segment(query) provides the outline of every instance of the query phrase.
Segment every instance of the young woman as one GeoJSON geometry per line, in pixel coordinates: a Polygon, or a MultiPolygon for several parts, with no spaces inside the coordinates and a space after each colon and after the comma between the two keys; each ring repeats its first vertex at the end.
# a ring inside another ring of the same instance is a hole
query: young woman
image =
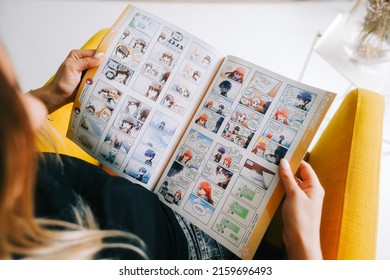
{"type": "MultiPolygon", "coordinates": [[[[22,258],[45,259],[89,259],[93,258],[164,259],[196,259],[202,256],[212,259],[220,259],[232,257],[226,249],[160,202],[155,194],[123,178],[110,176],[97,167],[71,157],[52,154],[36,154],[34,137],[44,130],[44,122],[46,115],[74,100],[82,72],[88,68],[98,66],[104,55],[93,50],[73,50],[59,68],[53,81],[44,87],[22,94],[3,47],[0,45],[0,165],[0,259],[17,259],[22,258]]],[[[319,240],[319,231],[323,194],[323,190],[315,174],[308,164],[302,163],[300,167],[302,181],[295,178],[286,160],[281,160],[280,173],[287,195],[284,204],[284,238],[289,256],[293,258],[322,258],[319,240]]]]}

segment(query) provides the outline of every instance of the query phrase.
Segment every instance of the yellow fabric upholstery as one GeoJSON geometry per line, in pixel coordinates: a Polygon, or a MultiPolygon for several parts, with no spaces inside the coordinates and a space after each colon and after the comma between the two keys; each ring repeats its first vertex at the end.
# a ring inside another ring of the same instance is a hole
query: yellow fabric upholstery
{"type": "Polygon", "coordinates": [[[376,255],[377,222],[378,212],[381,149],[384,108],[384,100],[382,96],[367,90],[357,89],[349,93],[310,154],[309,161],[319,177],[325,189],[325,196],[321,228],[321,240],[324,259],[375,259],[376,255]]]}
{"type": "MultiPolygon", "coordinates": [[[[68,104],[50,115],[48,123],[54,128],[57,133],[53,133],[51,137],[54,141],[57,153],[70,155],[84,160],[96,165],[99,163],[90,156],[74,143],[67,138],[66,137],[66,133],[71,113],[72,108],[72,104],[68,104]]],[[[95,34],[82,48],[85,49],[96,49],[106,33],[107,33],[108,29],[103,29],[95,34]]],[[[41,151],[46,152],[54,152],[52,145],[43,145],[45,146],[39,147],[41,151]]]]}

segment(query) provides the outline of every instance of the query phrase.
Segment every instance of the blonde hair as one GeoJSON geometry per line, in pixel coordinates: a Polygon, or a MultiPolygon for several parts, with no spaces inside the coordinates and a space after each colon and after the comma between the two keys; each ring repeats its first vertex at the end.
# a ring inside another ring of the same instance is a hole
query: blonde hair
{"type": "MultiPolygon", "coordinates": [[[[35,134],[31,127],[29,118],[22,103],[19,89],[17,84],[11,84],[0,66],[0,111],[3,115],[0,119],[0,248],[0,259],[26,258],[31,259],[90,259],[95,257],[97,253],[105,249],[115,248],[131,250],[146,259],[145,246],[141,239],[133,234],[117,230],[100,230],[89,207],[80,198],[73,208],[73,212],[75,219],[74,223],[59,220],[35,218],[34,213],[34,191],[37,159],[34,139],[35,134]],[[121,241],[117,243],[107,243],[108,238],[121,241]]],[[[46,138],[47,133],[40,133],[41,138],[46,138]]]]}

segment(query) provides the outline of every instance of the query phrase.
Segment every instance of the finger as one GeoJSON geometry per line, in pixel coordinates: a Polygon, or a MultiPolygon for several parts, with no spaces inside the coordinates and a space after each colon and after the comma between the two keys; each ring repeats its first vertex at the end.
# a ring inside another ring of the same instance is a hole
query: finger
{"type": "Polygon", "coordinates": [[[72,70],[79,71],[83,71],[88,69],[99,65],[102,60],[103,56],[101,56],[96,58],[94,57],[87,57],[73,61],[72,61],[69,63],[72,70]]]}
{"type": "Polygon", "coordinates": [[[289,195],[296,191],[298,187],[295,178],[288,161],[288,160],[283,158],[280,160],[279,169],[279,173],[281,181],[287,195],[289,195]]]}
{"type": "Polygon", "coordinates": [[[304,182],[307,181],[309,181],[315,183],[319,183],[319,180],[315,172],[309,163],[302,161],[298,169],[299,169],[299,172],[300,176],[304,182]]]}
{"type": "Polygon", "coordinates": [[[77,49],[73,50],[69,53],[68,58],[77,59],[88,57],[93,57],[96,51],[97,50],[91,49],[77,49]]]}
{"type": "Polygon", "coordinates": [[[312,197],[312,198],[316,196],[319,197],[323,197],[324,193],[324,190],[315,172],[311,166],[311,165],[306,162],[302,161],[299,167],[300,177],[302,178],[303,182],[303,183],[299,185],[304,192],[305,192],[307,196],[312,197]]]}

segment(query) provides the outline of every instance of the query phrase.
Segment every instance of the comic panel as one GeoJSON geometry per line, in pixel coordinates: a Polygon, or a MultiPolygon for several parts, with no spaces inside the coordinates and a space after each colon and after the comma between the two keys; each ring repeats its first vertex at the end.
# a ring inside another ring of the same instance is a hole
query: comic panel
{"type": "Polygon", "coordinates": [[[281,158],[284,158],[288,150],[284,147],[279,144],[276,143],[267,138],[260,136],[257,140],[252,152],[253,153],[261,157],[274,164],[279,165],[281,158]]]}
{"type": "Polygon", "coordinates": [[[164,46],[160,44],[156,44],[149,56],[149,57],[162,64],[162,65],[171,69],[174,68],[180,56],[179,54],[164,46]]]}
{"type": "Polygon", "coordinates": [[[187,109],[189,104],[188,101],[187,101],[182,98],[181,98],[175,94],[167,93],[163,98],[161,102],[161,105],[167,108],[173,112],[182,116],[185,114],[186,109],[187,109]]]}
{"type": "Polygon", "coordinates": [[[133,28],[146,34],[150,37],[153,37],[156,33],[160,25],[158,22],[140,13],[137,13],[132,20],[129,25],[133,28]]]}
{"type": "Polygon", "coordinates": [[[122,43],[118,43],[116,47],[114,49],[111,55],[116,61],[121,63],[129,67],[129,69],[133,70],[134,71],[138,70],[140,61],[142,59],[142,55],[140,55],[137,51],[122,43]]]}
{"type": "Polygon", "coordinates": [[[122,92],[115,88],[107,84],[100,80],[98,80],[92,94],[97,97],[104,101],[106,103],[114,107],[117,105],[123,95],[122,92]]]}
{"type": "Polygon", "coordinates": [[[167,135],[172,136],[176,130],[177,127],[179,123],[177,121],[170,118],[164,114],[159,111],[156,111],[149,124],[149,126],[150,126],[167,135]]]}
{"type": "Polygon", "coordinates": [[[173,30],[167,27],[164,27],[164,28],[160,34],[157,41],[162,44],[171,49],[177,52],[182,53],[188,42],[188,38],[182,35],[182,33],[173,30]]]}
{"type": "Polygon", "coordinates": [[[224,66],[224,67],[221,72],[221,77],[223,77],[235,82],[242,84],[246,78],[246,75],[250,72],[250,68],[246,67],[234,62],[228,61],[224,66]]]}
{"type": "Polygon", "coordinates": [[[293,129],[285,126],[279,123],[270,120],[267,123],[261,134],[267,138],[272,140],[279,144],[285,146],[283,147],[289,148],[291,145],[297,133],[298,132],[293,129]]]}
{"type": "Polygon", "coordinates": [[[153,170],[151,167],[132,159],[130,159],[130,160],[125,168],[123,172],[129,176],[139,181],[140,182],[147,184],[153,174],[153,170]]]}
{"type": "Polygon", "coordinates": [[[77,143],[84,147],[88,150],[94,153],[97,145],[98,144],[98,140],[90,135],[86,132],[81,130],[79,130],[77,136],[77,143]]]}
{"type": "Polygon", "coordinates": [[[237,106],[231,117],[231,120],[240,125],[251,130],[251,131],[255,131],[259,129],[261,121],[262,121],[263,117],[262,115],[256,112],[255,112],[244,106],[238,105],[240,106],[237,106]]]}
{"type": "Polygon", "coordinates": [[[133,158],[139,161],[144,163],[144,164],[152,167],[156,167],[161,157],[160,152],[147,145],[140,143],[134,150],[132,157],[133,158]]]}
{"type": "Polygon", "coordinates": [[[207,153],[208,149],[213,141],[212,139],[204,135],[193,129],[191,129],[186,138],[184,144],[192,148],[193,149],[198,153],[204,156],[207,153]]]}
{"type": "Polygon", "coordinates": [[[112,106],[98,99],[94,98],[90,98],[86,106],[86,110],[87,114],[89,114],[97,118],[106,122],[110,119],[112,114],[113,108],[112,106]]]}
{"type": "Polygon", "coordinates": [[[232,109],[231,109],[233,101],[231,100],[223,97],[219,95],[214,94],[210,94],[207,99],[203,106],[203,107],[212,111],[222,116],[223,117],[229,117],[232,113],[232,109]]]}
{"type": "Polygon", "coordinates": [[[150,127],[148,127],[145,131],[144,136],[143,134],[142,140],[144,143],[150,147],[160,151],[164,151],[167,147],[171,138],[168,135],[161,133],[150,127]]]}
{"type": "Polygon", "coordinates": [[[124,114],[118,114],[118,115],[114,123],[114,127],[116,127],[119,131],[128,135],[134,138],[136,138],[143,125],[143,123],[133,117],[128,116],[124,114]]]}
{"type": "Polygon", "coordinates": [[[257,186],[261,186],[263,189],[267,190],[270,185],[270,184],[274,177],[275,173],[256,163],[250,160],[246,160],[246,161],[243,168],[242,169],[240,176],[248,180],[257,186]]]}
{"type": "Polygon", "coordinates": [[[223,194],[223,190],[213,185],[209,182],[208,181],[203,179],[204,178],[199,178],[199,180],[197,181],[193,190],[193,193],[199,198],[213,206],[217,206],[220,199],[222,198],[223,194]]]}
{"type": "Polygon", "coordinates": [[[195,84],[188,81],[183,77],[179,75],[176,75],[170,85],[169,89],[174,92],[186,98],[191,99],[195,94],[197,90],[197,86],[195,84]]]}
{"type": "Polygon", "coordinates": [[[229,195],[224,204],[222,210],[227,216],[228,217],[237,221],[243,225],[248,226],[256,212],[255,211],[255,210],[250,207],[231,195],[229,195]]]}
{"type": "Polygon", "coordinates": [[[241,167],[239,164],[242,158],[242,156],[239,151],[236,147],[227,147],[217,143],[212,152],[210,156],[210,159],[219,164],[223,167],[232,170],[233,172],[237,172],[239,171],[241,167]]]}
{"type": "Polygon", "coordinates": [[[101,148],[98,157],[115,169],[119,169],[123,162],[125,158],[125,155],[121,153],[116,149],[111,147],[111,146],[104,144],[101,148]]]}
{"type": "Polygon", "coordinates": [[[243,227],[233,220],[222,214],[219,214],[212,228],[212,229],[220,235],[229,242],[236,246],[238,246],[240,243],[244,235],[245,231],[243,227]]]}
{"type": "Polygon", "coordinates": [[[117,150],[122,153],[127,154],[132,146],[133,144],[133,139],[113,128],[111,128],[105,137],[104,142],[110,147],[117,150]]]}
{"type": "Polygon", "coordinates": [[[254,134],[255,133],[246,128],[231,121],[229,121],[225,127],[221,135],[224,138],[233,143],[234,143],[240,147],[244,148],[246,149],[251,141],[254,134]]]}
{"type": "Polygon", "coordinates": [[[171,204],[175,204],[179,206],[187,190],[183,188],[168,178],[166,178],[161,185],[158,191],[163,197],[165,201],[171,204]]]}
{"type": "Polygon", "coordinates": [[[293,86],[291,85],[287,85],[283,92],[282,96],[281,96],[280,100],[286,104],[297,108],[302,110],[309,111],[314,101],[317,96],[317,94],[309,92],[293,86]]]}
{"type": "Polygon", "coordinates": [[[80,123],[80,127],[85,130],[89,132],[91,134],[99,138],[102,134],[106,124],[103,122],[99,121],[91,116],[90,115],[86,115],[81,121],[80,123]]]}
{"type": "Polygon", "coordinates": [[[110,58],[104,68],[102,72],[108,80],[113,80],[119,83],[127,86],[132,77],[134,73],[134,70],[132,70],[128,67],[121,63],[111,58],[110,58]]]}
{"type": "Polygon", "coordinates": [[[200,166],[204,163],[204,158],[203,156],[198,154],[189,148],[183,145],[179,147],[178,152],[175,159],[177,161],[189,168],[193,169],[198,170],[200,166]]]}
{"type": "Polygon", "coordinates": [[[196,120],[195,121],[196,124],[209,130],[214,133],[218,133],[218,131],[220,128],[225,118],[221,116],[222,115],[210,111],[206,109],[202,109],[199,114],[196,120]]]}
{"type": "Polygon", "coordinates": [[[207,225],[215,210],[215,208],[204,200],[200,198],[196,195],[192,193],[191,193],[186,202],[183,209],[187,212],[193,216],[198,220],[204,224],[207,225]]]}
{"type": "Polygon", "coordinates": [[[185,77],[187,79],[191,81],[191,82],[195,82],[196,84],[200,84],[205,74],[205,70],[198,66],[186,60],[184,60],[184,61],[179,69],[178,73],[185,77]]]}
{"type": "Polygon", "coordinates": [[[172,165],[167,174],[167,178],[172,181],[181,186],[187,189],[190,186],[191,182],[195,181],[198,177],[198,171],[188,168],[176,161],[174,161],[172,165]]]}
{"type": "Polygon", "coordinates": [[[148,48],[150,44],[151,38],[149,37],[145,34],[136,30],[130,26],[129,25],[122,35],[120,39],[123,43],[127,45],[131,48],[138,52],[141,56],[136,56],[137,59],[142,60],[142,54],[144,54],[148,48]]]}
{"type": "Polygon", "coordinates": [[[273,100],[271,97],[267,96],[251,90],[249,89],[245,89],[240,99],[239,103],[245,106],[262,114],[266,114],[267,111],[271,104],[273,100]]]}
{"type": "Polygon", "coordinates": [[[169,69],[164,67],[158,63],[152,60],[147,60],[141,70],[141,73],[152,80],[156,83],[160,84],[161,86],[165,85],[165,84],[169,77],[171,72],[169,69]]]}
{"type": "Polygon", "coordinates": [[[203,67],[208,67],[213,60],[214,58],[214,54],[213,54],[204,48],[199,45],[195,43],[193,43],[190,48],[186,55],[186,58],[190,60],[203,67]]]}
{"type": "Polygon", "coordinates": [[[148,117],[151,110],[151,107],[143,103],[138,100],[131,97],[128,97],[124,103],[121,109],[121,111],[122,111],[128,115],[142,122],[145,122],[148,117]]]}
{"type": "Polygon", "coordinates": [[[156,101],[158,98],[163,88],[164,87],[157,83],[141,75],[139,75],[134,84],[133,87],[134,90],[144,96],[154,101],[156,101]]]}
{"type": "Polygon", "coordinates": [[[248,85],[248,88],[261,93],[265,95],[267,95],[271,97],[275,97],[282,83],[282,82],[262,73],[258,72],[255,72],[255,73],[252,77],[248,85]]]}
{"type": "Polygon", "coordinates": [[[294,108],[289,106],[287,106],[283,103],[278,103],[271,117],[278,122],[291,127],[297,130],[301,129],[302,125],[303,122],[306,116],[306,112],[294,108]]]}
{"type": "Polygon", "coordinates": [[[221,77],[219,77],[216,81],[212,89],[212,92],[218,95],[234,100],[240,91],[241,85],[234,83],[233,83],[225,78],[221,77]]]}
{"type": "Polygon", "coordinates": [[[260,187],[254,185],[245,180],[241,177],[238,177],[230,193],[238,199],[243,201],[253,207],[256,208],[259,206],[265,194],[265,191],[260,187]]]}
{"type": "Polygon", "coordinates": [[[233,172],[225,168],[213,161],[208,161],[206,165],[203,168],[201,175],[205,177],[214,184],[217,185],[223,189],[226,189],[231,181],[232,175],[233,177],[233,172]]]}

